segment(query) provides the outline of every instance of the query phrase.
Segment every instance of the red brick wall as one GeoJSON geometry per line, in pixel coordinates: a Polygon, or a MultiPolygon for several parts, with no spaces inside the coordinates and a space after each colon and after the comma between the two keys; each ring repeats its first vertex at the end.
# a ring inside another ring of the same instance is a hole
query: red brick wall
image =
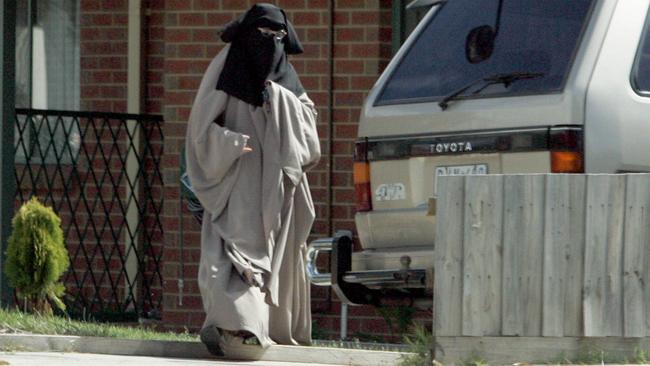
{"type": "Polygon", "coordinates": [[[128,0],[80,0],[80,6],[81,14],[80,18],[81,90],[81,109],[95,111],[126,112],[127,84],[127,52],[128,30],[128,0]]]}
{"type": "MultiPolygon", "coordinates": [[[[80,0],[80,65],[81,69],[80,86],[81,110],[97,111],[126,112],[127,68],[127,1],[80,0]]],[[[71,264],[72,269],[66,277],[68,294],[75,296],[78,292],[91,301],[96,295],[94,292],[95,278],[102,278],[96,283],[105,290],[100,296],[107,301],[112,298],[106,290],[110,278],[101,275],[106,267],[101,261],[101,256],[97,256],[90,266],[83,251],[90,253],[87,257],[91,258],[102,239],[110,240],[83,228],[96,222],[101,227],[107,218],[92,213],[96,207],[91,203],[106,196],[111,192],[100,192],[99,187],[86,177],[90,176],[89,168],[97,169],[99,174],[110,168],[101,162],[100,154],[96,154],[96,162],[81,159],[79,168],[85,183],[82,189],[90,204],[80,204],[77,209],[71,210],[68,205],[62,205],[58,211],[59,215],[70,220],[64,220],[63,230],[69,234],[66,238],[66,243],[70,256],[75,259],[71,264]],[[73,221],[68,231],[64,221],[73,221]],[[80,240],[85,243],[80,247],[80,240]]],[[[87,139],[81,140],[81,149],[87,149],[90,159],[98,148],[110,150],[110,136],[102,136],[102,142],[93,141],[96,134],[101,134],[101,122],[97,121],[97,129],[83,120],[81,129],[90,127],[87,139]]],[[[67,189],[75,204],[79,199],[83,202],[78,187],[78,182],[73,182],[72,189],[67,189]]],[[[90,313],[94,313],[100,309],[84,309],[90,313]]]]}
{"type": "Polygon", "coordinates": [[[165,35],[165,25],[164,21],[165,11],[165,7],[164,0],[149,0],[144,23],[145,64],[144,107],[146,113],[155,114],[161,114],[164,97],[164,81],[165,35]]]}
{"type": "MultiPolygon", "coordinates": [[[[80,156],[76,166],[81,177],[72,180],[67,192],[74,204],[60,204],[59,214],[64,218],[64,230],[68,233],[66,240],[70,255],[77,258],[73,263],[73,270],[67,276],[69,294],[74,294],[78,285],[90,300],[94,300],[94,285],[99,285],[102,289],[100,297],[102,301],[117,304],[113,310],[128,298],[125,292],[126,281],[117,250],[111,245],[117,236],[123,254],[127,252],[124,247],[127,228],[119,229],[125,219],[118,200],[125,206],[128,200],[126,179],[123,174],[125,153],[129,149],[124,121],[97,119],[93,121],[83,118],[80,122],[82,138],[80,156]],[[112,299],[108,290],[112,285],[120,288],[118,294],[112,299]],[[87,251],[87,256],[94,259],[89,267],[83,251],[87,251]],[[65,225],[73,218],[78,227],[65,225]],[[102,257],[102,253],[111,258],[106,264],[102,257]],[[89,204],[74,205],[85,198],[89,204]],[[84,238],[83,248],[79,247],[80,237],[84,238]],[[104,271],[110,268],[110,278],[104,271]],[[80,194],[78,185],[83,187],[80,194]]],[[[127,112],[128,0],[80,0],[80,31],[81,73],[80,84],[81,110],[103,112],[127,112]]],[[[144,275],[138,278],[138,299],[143,297],[155,305],[162,297],[162,283],[156,271],[155,258],[159,257],[163,247],[159,224],[155,222],[153,213],[145,216],[145,226],[137,228],[142,251],[139,256],[145,260],[144,275]]],[[[162,195],[162,179],[155,170],[151,154],[162,155],[162,135],[153,123],[147,123],[147,127],[142,130],[142,138],[148,137],[139,155],[147,157],[144,170],[147,177],[139,177],[139,203],[146,198],[150,199],[149,213],[160,209],[159,205],[162,195]],[[149,188],[144,192],[145,184],[149,188]]],[[[146,63],[151,73],[162,73],[162,64],[157,67],[155,61],[146,63]]],[[[158,99],[147,96],[147,107],[158,102],[159,107],[162,93],[158,87],[158,99]]],[[[146,26],[145,38],[155,38],[156,27],[146,26]]],[[[148,54],[150,48],[161,47],[161,42],[147,42],[144,53],[148,54]]],[[[155,79],[147,84],[155,90],[155,79]]],[[[145,304],[145,311],[153,310],[149,304],[145,304]]],[[[54,200],[56,204],[63,198],[56,196],[54,200]]],[[[160,112],[160,107],[146,112],[160,112]]],[[[131,232],[137,229],[131,226],[131,232]]]]}
{"type": "MultiPolygon", "coordinates": [[[[391,1],[364,0],[348,1],[337,1],[334,16],[334,41],[333,108],[332,112],[333,122],[332,157],[331,176],[332,204],[331,209],[332,233],[345,229],[354,231],[355,196],[352,179],[352,158],[362,104],[367,94],[391,58],[391,1]]],[[[391,330],[385,320],[374,308],[367,306],[349,307],[348,336],[364,339],[382,339],[390,341],[400,341],[401,337],[395,328],[391,330]]],[[[340,304],[330,290],[313,286],[312,291],[314,318],[318,327],[324,328],[332,339],[338,337],[340,326],[340,304]]],[[[414,318],[431,320],[427,314],[419,313],[414,318]]],[[[328,233],[315,231],[315,234],[324,235],[328,233]]]]}
{"type": "MultiPolygon", "coordinates": [[[[305,54],[291,58],[309,95],[318,106],[319,115],[318,124],[323,153],[322,162],[308,175],[318,215],[313,230],[313,237],[325,236],[341,229],[354,229],[354,192],[352,184],[352,154],[360,111],[365,96],[391,56],[391,2],[386,0],[336,0],[334,14],[330,13],[331,0],[277,0],[272,2],[286,10],[296,28],[305,48],[305,54]],[[330,43],[331,34],[334,40],[333,48],[330,43]]],[[[200,252],[200,228],[185,209],[181,219],[178,190],[179,158],[184,140],[186,123],[191,105],[202,75],[210,60],[223,46],[217,35],[217,29],[251,6],[256,1],[212,0],[149,0],[146,21],[146,112],[164,114],[164,157],[162,161],[162,173],[165,185],[162,218],[165,231],[163,303],[163,323],[174,329],[197,329],[204,318],[196,279],[200,252]],[[182,294],[179,288],[179,278],[184,282],[182,294]]],[[[82,95],[84,108],[123,111],[126,105],[126,0],[101,1],[82,0],[82,95]]],[[[314,287],[312,291],[314,320],[334,338],[338,333],[340,304],[328,289],[314,287]]],[[[388,339],[392,333],[375,310],[367,307],[350,308],[349,334],[372,333],[388,339]]]]}

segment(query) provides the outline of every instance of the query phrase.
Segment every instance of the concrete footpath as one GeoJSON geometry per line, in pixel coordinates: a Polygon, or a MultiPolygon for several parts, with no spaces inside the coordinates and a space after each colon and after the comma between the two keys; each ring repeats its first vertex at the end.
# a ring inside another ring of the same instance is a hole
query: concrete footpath
{"type": "MultiPolygon", "coordinates": [[[[28,334],[0,334],[0,351],[10,352],[3,355],[11,365],[39,365],[36,359],[21,361],[26,357],[45,357],[41,355],[60,355],[63,359],[60,365],[91,365],[95,366],[112,364],[129,365],[141,365],[146,359],[153,360],[163,365],[182,362],[188,365],[282,365],[323,365],[338,366],[342,365],[367,366],[392,366],[398,364],[405,353],[322,347],[303,347],[278,345],[263,349],[258,346],[235,344],[224,345],[224,349],[229,359],[242,361],[227,361],[211,356],[203,344],[198,342],[127,340],[123,339],[95,337],[55,336],[28,334]],[[104,357],[106,357],[108,363],[95,363],[104,357]],[[161,363],[164,359],[168,363],[161,363]]],[[[47,366],[53,365],[47,357],[47,366]]]]}
{"type": "Polygon", "coordinates": [[[223,365],[250,366],[327,366],[323,364],[277,362],[271,361],[237,361],[205,360],[170,358],[149,357],[137,356],[124,356],[74,353],[34,352],[26,352],[4,353],[0,353],[0,365],[23,366],[45,365],[50,366],[111,366],[115,365],[124,366],[169,366],[173,365],[194,366],[223,365]]]}

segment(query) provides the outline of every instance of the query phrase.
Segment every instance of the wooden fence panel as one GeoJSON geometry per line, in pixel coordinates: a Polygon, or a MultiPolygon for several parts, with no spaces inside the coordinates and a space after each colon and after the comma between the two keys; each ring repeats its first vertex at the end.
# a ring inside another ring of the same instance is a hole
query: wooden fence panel
{"type": "Polygon", "coordinates": [[[463,255],[463,275],[462,327],[463,335],[469,336],[500,335],[501,325],[501,309],[502,239],[501,234],[502,230],[503,206],[502,199],[494,199],[502,197],[503,183],[502,176],[496,175],[466,177],[465,192],[463,255]]]}
{"type": "Polygon", "coordinates": [[[545,220],[543,271],[544,275],[543,288],[543,326],[542,335],[556,337],[567,335],[577,336],[582,334],[582,286],[584,238],[584,198],[585,180],[584,176],[559,175],[548,175],[546,182],[545,220]]]}
{"type": "Polygon", "coordinates": [[[638,179],[646,182],[639,182],[634,189],[642,189],[643,193],[636,202],[638,202],[639,226],[630,225],[628,229],[626,226],[626,233],[628,237],[631,235],[630,231],[636,231],[637,237],[640,239],[639,244],[643,249],[643,270],[641,275],[644,293],[643,298],[645,306],[645,320],[644,324],[645,328],[645,336],[650,338],[650,199],[649,186],[647,182],[650,178],[650,175],[643,175],[643,178],[638,179]]]}
{"type": "Polygon", "coordinates": [[[569,195],[566,210],[566,221],[556,223],[560,225],[569,225],[565,230],[568,234],[565,244],[566,248],[564,279],[565,294],[564,311],[564,336],[583,336],[583,322],[582,299],[584,272],[585,223],[586,183],[586,175],[564,175],[567,179],[569,195]]]}
{"type": "Polygon", "coordinates": [[[625,208],[623,278],[623,323],[623,329],[625,337],[646,337],[646,298],[644,294],[644,281],[649,279],[644,277],[644,267],[647,262],[647,242],[650,235],[650,223],[647,212],[650,207],[650,175],[629,175],[627,179],[625,208]]]}
{"type": "Polygon", "coordinates": [[[512,175],[504,177],[503,264],[503,292],[502,296],[503,312],[502,335],[540,336],[542,323],[542,264],[544,232],[544,197],[545,175],[512,175]]]}
{"type": "Polygon", "coordinates": [[[617,175],[590,175],[587,179],[586,232],[585,261],[585,274],[583,291],[584,321],[584,336],[622,336],[622,238],[622,228],[624,213],[625,176],[617,175]]]}
{"type": "Polygon", "coordinates": [[[449,336],[462,334],[461,321],[462,288],[463,228],[464,186],[464,176],[450,176],[440,180],[438,184],[439,190],[446,193],[437,198],[437,214],[436,218],[438,227],[444,227],[445,230],[436,230],[435,250],[437,254],[434,263],[436,282],[434,289],[434,307],[437,313],[445,314],[445,316],[434,316],[436,335],[449,336]]]}
{"type": "Polygon", "coordinates": [[[650,270],[650,174],[626,175],[539,175],[442,177],[439,181],[438,218],[436,231],[434,305],[437,336],[490,336],[601,337],[650,337],[650,270]]]}

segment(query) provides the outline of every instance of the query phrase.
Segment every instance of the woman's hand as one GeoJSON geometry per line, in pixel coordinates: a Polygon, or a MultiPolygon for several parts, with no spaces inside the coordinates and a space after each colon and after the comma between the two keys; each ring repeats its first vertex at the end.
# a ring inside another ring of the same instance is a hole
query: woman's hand
{"type": "Polygon", "coordinates": [[[248,141],[250,138],[250,136],[246,135],[242,135],[244,139],[244,144],[242,150],[245,154],[246,153],[252,152],[252,148],[248,146],[248,141]]]}

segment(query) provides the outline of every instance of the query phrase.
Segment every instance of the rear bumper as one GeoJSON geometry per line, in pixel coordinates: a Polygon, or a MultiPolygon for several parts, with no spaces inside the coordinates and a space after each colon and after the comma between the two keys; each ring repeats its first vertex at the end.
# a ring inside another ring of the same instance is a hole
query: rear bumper
{"type": "Polygon", "coordinates": [[[396,243],[401,243],[408,242],[409,246],[418,247],[433,247],[435,234],[435,216],[429,213],[429,207],[422,206],[417,208],[376,210],[365,212],[357,212],[355,215],[355,223],[362,246],[366,249],[377,249],[392,248],[396,247],[396,243]]]}
{"type": "Polygon", "coordinates": [[[309,245],[306,268],[311,284],[322,286],[331,286],[341,301],[348,304],[361,304],[380,305],[382,300],[398,297],[403,298],[430,297],[433,287],[433,269],[415,268],[410,268],[410,258],[404,258],[402,268],[379,270],[352,271],[352,240],[350,232],[339,232],[335,237],[318,239],[309,245]],[[330,273],[320,273],[316,267],[316,262],[321,252],[330,252],[330,273]]]}

